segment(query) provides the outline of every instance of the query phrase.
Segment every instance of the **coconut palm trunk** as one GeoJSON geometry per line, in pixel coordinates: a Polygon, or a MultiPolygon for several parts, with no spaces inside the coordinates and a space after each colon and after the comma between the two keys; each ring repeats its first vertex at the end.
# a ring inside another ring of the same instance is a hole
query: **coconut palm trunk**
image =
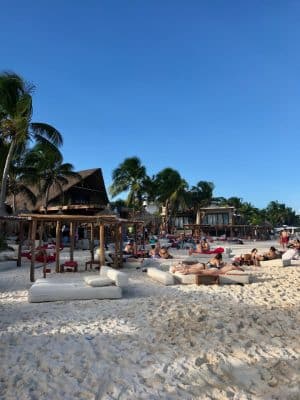
{"type": "Polygon", "coordinates": [[[202,216],[201,213],[200,209],[197,209],[196,216],[196,225],[200,225],[201,223],[202,218],[200,217],[202,216]]]}
{"type": "Polygon", "coordinates": [[[10,166],[14,152],[15,147],[16,145],[16,141],[12,140],[7,156],[4,167],[3,171],[1,184],[0,201],[0,215],[2,216],[7,215],[7,212],[5,204],[7,189],[7,183],[10,166]]]}

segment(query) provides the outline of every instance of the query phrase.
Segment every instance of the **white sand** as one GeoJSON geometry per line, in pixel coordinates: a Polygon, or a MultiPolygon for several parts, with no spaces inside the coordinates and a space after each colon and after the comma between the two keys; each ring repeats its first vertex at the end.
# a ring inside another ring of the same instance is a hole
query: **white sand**
{"type": "MultiPolygon", "coordinates": [[[[165,287],[151,281],[141,270],[123,269],[130,274],[130,285],[121,300],[98,300],[29,304],[26,299],[29,286],[29,263],[17,269],[15,263],[7,262],[0,263],[0,288],[1,292],[0,313],[0,369],[0,399],[73,399],[296,399],[300,399],[300,338],[299,334],[300,318],[300,267],[274,268],[264,268],[252,267],[255,282],[249,285],[199,286],[194,285],[165,287]]],[[[49,274],[51,278],[60,280],[79,279],[92,272],[83,272],[83,261],[89,257],[87,252],[82,254],[81,273],[49,274]]],[[[36,278],[41,277],[42,269],[36,269],[36,278]]],[[[270,247],[270,243],[264,244],[264,248],[270,247]]],[[[245,246],[239,246],[243,253],[245,246]]]]}

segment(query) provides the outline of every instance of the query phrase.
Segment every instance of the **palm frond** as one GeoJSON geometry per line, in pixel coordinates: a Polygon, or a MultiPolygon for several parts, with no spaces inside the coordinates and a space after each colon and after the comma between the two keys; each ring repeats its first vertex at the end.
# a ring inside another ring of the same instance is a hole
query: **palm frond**
{"type": "Polygon", "coordinates": [[[63,144],[63,140],[62,136],[59,131],[50,125],[45,123],[31,123],[30,126],[34,138],[37,142],[41,142],[42,140],[41,138],[47,139],[53,144],[58,147],[62,145],[63,144]]]}

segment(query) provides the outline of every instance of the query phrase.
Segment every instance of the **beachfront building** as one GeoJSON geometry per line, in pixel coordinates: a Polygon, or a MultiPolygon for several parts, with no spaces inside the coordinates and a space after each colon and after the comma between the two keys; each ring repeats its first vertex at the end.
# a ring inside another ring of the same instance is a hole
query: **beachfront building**
{"type": "Polygon", "coordinates": [[[242,215],[236,213],[235,207],[229,206],[220,206],[213,204],[209,206],[201,208],[200,211],[201,219],[200,224],[191,223],[187,223],[183,225],[184,230],[195,236],[201,236],[230,237],[235,237],[257,239],[268,239],[270,236],[270,231],[272,230],[272,226],[266,223],[262,225],[252,225],[245,223],[242,215]]]}
{"type": "MultiPolygon", "coordinates": [[[[78,177],[68,177],[68,183],[61,188],[57,186],[51,186],[48,199],[47,211],[45,207],[45,193],[40,194],[37,187],[32,187],[31,190],[37,197],[37,201],[34,205],[28,198],[21,194],[17,195],[15,200],[16,204],[16,214],[27,212],[53,214],[60,213],[67,214],[94,215],[104,210],[109,202],[101,169],[97,168],[88,170],[78,171],[78,177]]],[[[12,196],[7,197],[7,205],[12,206],[13,200],[12,196]]]]}

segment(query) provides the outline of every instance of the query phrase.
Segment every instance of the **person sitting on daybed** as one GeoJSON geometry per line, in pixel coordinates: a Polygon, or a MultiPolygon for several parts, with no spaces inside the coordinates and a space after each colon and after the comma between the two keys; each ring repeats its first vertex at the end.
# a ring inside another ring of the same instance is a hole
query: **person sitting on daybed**
{"type": "Polygon", "coordinates": [[[300,258],[300,243],[299,239],[295,239],[297,240],[294,240],[287,250],[282,254],[282,259],[285,260],[299,260],[300,258]]]}
{"type": "Polygon", "coordinates": [[[130,258],[134,259],[138,258],[137,254],[136,253],[136,246],[134,240],[130,240],[126,245],[123,251],[125,261],[126,259],[129,260],[130,258]]]}
{"type": "Polygon", "coordinates": [[[184,264],[185,263],[180,263],[176,265],[171,266],[169,271],[172,273],[178,272],[182,274],[200,274],[215,275],[224,274],[232,270],[236,270],[245,271],[238,266],[224,263],[222,259],[222,254],[216,254],[216,256],[209,260],[207,264],[202,263],[198,263],[190,265],[184,264]]]}
{"type": "Polygon", "coordinates": [[[209,251],[210,249],[209,243],[207,242],[206,238],[203,238],[200,242],[197,239],[196,245],[196,249],[192,248],[190,249],[189,254],[190,255],[192,255],[194,253],[204,253],[209,251]]]}
{"type": "Polygon", "coordinates": [[[174,257],[169,253],[167,248],[166,247],[162,247],[159,251],[159,256],[164,259],[170,259],[174,257]]]}
{"type": "Polygon", "coordinates": [[[130,240],[126,245],[124,249],[124,252],[123,253],[127,255],[133,255],[135,254],[135,250],[134,241],[132,240],[130,240]]]}
{"type": "Polygon", "coordinates": [[[151,244],[151,250],[149,252],[149,256],[152,258],[160,258],[160,250],[161,250],[159,242],[155,243],[157,244],[151,244]]]}
{"type": "Polygon", "coordinates": [[[261,261],[265,261],[270,260],[277,259],[281,257],[279,253],[275,248],[274,246],[271,246],[268,252],[264,253],[261,255],[256,255],[256,260],[261,261]]]}
{"type": "Polygon", "coordinates": [[[200,243],[201,248],[201,252],[206,252],[210,250],[210,246],[206,238],[203,238],[200,243]]]}
{"type": "Polygon", "coordinates": [[[257,265],[257,259],[256,261],[258,250],[255,248],[251,250],[251,253],[249,253],[241,254],[240,256],[233,259],[233,264],[236,265],[249,265],[247,266],[253,265],[257,265]]]}

